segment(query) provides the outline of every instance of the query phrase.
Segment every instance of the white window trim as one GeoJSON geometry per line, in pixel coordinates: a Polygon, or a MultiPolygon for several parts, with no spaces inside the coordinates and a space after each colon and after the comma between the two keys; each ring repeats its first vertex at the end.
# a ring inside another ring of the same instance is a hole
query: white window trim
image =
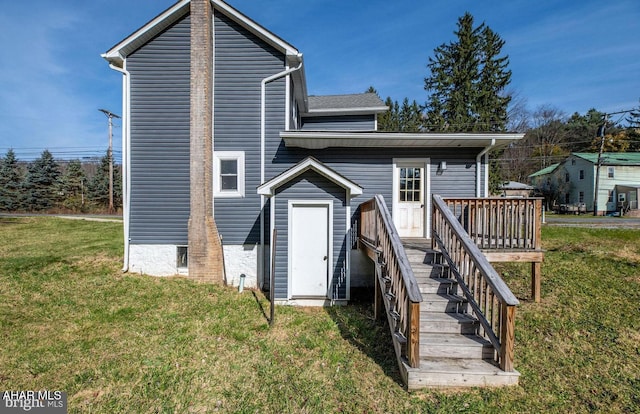
{"type": "Polygon", "coordinates": [[[244,151],[215,151],[213,157],[214,157],[213,174],[213,183],[214,197],[219,198],[245,198],[245,155],[244,151]],[[237,170],[238,188],[234,191],[222,191],[221,189],[220,160],[237,160],[237,170]]]}

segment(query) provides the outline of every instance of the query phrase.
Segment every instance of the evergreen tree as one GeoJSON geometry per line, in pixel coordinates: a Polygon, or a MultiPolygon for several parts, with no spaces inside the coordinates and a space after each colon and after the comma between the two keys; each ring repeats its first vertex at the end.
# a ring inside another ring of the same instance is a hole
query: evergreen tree
{"type": "MultiPolygon", "coordinates": [[[[96,173],[89,182],[87,188],[87,197],[96,205],[107,208],[109,205],[109,166],[110,162],[109,155],[108,153],[100,159],[100,164],[96,173]]],[[[119,168],[114,165],[113,182],[113,194],[114,208],[117,210],[122,204],[122,196],[121,173],[119,168]]]]}
{"type": "Polygon", "coordinates": [[[467,132],[488,132],[505,130],[507,119],[507,110],[511,97],[504,93],[506,86],[510,83],[511,73],[508,69],[508,57],[499,57],[504,43],[501,37],[484,24],[474,28],[473,16],[468,12],[458,19],[456,35],[457,41],[442,45],[434,49],[434,57],[430,57],[428,67],[431,73],[425,80],[425,90],[431,92],[426,105],[427,129],[434,131],[467,132]]]}
{"type": "Polygon", "coordinates": [[[59,188],[63,198],[63,207],[76,211],[81,210],[84,204],[84,189],[86,181],[86,176],[82,168],[82,163],[78,160],[71,160],[67,166],[61,178],[59,188]]]}
{"type": "Polygon", "coordinates": [[[54,206],[59,197],[58,191],[59,167],[52,155],[48,150],[44,150],[40,157],[29,165],[23,184],[23,204],[26,209],[31,210],[45,210],[54,206]]]}
{"type": "Polygon", "coordinates": [[[627,135],[629,143],[629,151],[640,151],[640,105],[638,108],[630,112],[629,116],[626,119],[630,126],[627,129],[627,135]]]}
{"type": "Polygon", "coordinates": [[[395,103],[389,96],[385,101],[385,105],[389,108],[386,112],[378,115],[378,130],[386,132],[395,132],[399,131],[400,127],[400,121],[399,114],[400,110],[397,101],[395,103]]]}
{"type": "Polygon", "coordinates": [[[0,210],[5,211],[14,211],[20,209],[21,188],[22,178],[22,172],[14,152],[13,149],[9,149],[5,157],[0,159],[0,210]]]}

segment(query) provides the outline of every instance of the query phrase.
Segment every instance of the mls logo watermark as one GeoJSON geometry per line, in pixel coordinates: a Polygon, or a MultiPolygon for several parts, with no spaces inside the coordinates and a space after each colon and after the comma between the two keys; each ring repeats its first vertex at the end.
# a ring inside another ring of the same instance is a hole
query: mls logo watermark
{"type": "Polygon", "coordinates": [[[51,391],[44,390],[40,391],[1,391],[2,398],[0,402],[0,414],[30,413],[41,414],[67,414],[67,393],[59,391],[51,391]]]}

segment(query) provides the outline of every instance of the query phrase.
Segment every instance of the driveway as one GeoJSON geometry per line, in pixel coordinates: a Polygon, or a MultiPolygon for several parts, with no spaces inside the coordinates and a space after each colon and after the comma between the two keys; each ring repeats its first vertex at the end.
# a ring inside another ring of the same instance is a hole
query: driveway
{"type": "Polygon", "coordinates": [[[556,226],[579,227],[617,228],[640,229],[640,218],[598,216],[596,217],[592,215],[581,215],[577,216],[573,215],[561,215],[555,214],[551,215],[547,214],[545,217],[545,223],[542,225],[556,226]]]}

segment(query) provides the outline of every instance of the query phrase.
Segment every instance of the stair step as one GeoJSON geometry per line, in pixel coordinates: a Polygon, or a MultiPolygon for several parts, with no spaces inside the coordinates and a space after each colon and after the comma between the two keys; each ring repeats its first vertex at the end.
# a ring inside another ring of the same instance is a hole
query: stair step
{"type": "Polygon", "coordinates": [[[432,293],[435,294],[441,294],[454,293],[457,288],[457,283],[453,279],[432,277],[434,278],[422,278],[420,279],[416,278],[418,282],[420,291],[421,293],[426,294],[432,293]]]}
{"type": "Polygon", "coordinates": [[[438,312],[449,313],[462,312],[466,311],[467,301],[462,297],[456,295],[436,293],[438,294],[428,293],[423,296],[423,301],[420,305],[421,314],[424,312],[438,312]]]}
{"type": "Polygon", "coordinates": [[[479,359],[453,359],[431,358],[421,358],[419,368],[411,368],[404,365],[403,369],[407,371],[408,389],[413,390],[426,387],[459,387],[502,386],[517,385],[520,373],[516,371],[512,372],[504,372],[491,361],[479,359]]]}
{"type": "Polygon", "coordinates": [[[420,338],[420,356],[427,358],[450,358],[457,359],[461,358],[470,359],[492,359],[494,356],[494,349],[489,341],[476,335],[445,334],[443,333],[421,333],[420,338]]]}
{"type": "Polygon", "coordinates": [[[475,334],[479,323],[476,318],[466,314],[454,313],[427,312],[421,313],[420,328],[420,333],[445,333],[469,335],[475,334]]]}
{"type": "Polygon", "coordinates": [[[448,278],[449,274],[448,268],[438,265],[417,264],[411,263],[412,269],[415,277],[420,277],[424,276],[431,277],[439,277],[448,278]]]}

